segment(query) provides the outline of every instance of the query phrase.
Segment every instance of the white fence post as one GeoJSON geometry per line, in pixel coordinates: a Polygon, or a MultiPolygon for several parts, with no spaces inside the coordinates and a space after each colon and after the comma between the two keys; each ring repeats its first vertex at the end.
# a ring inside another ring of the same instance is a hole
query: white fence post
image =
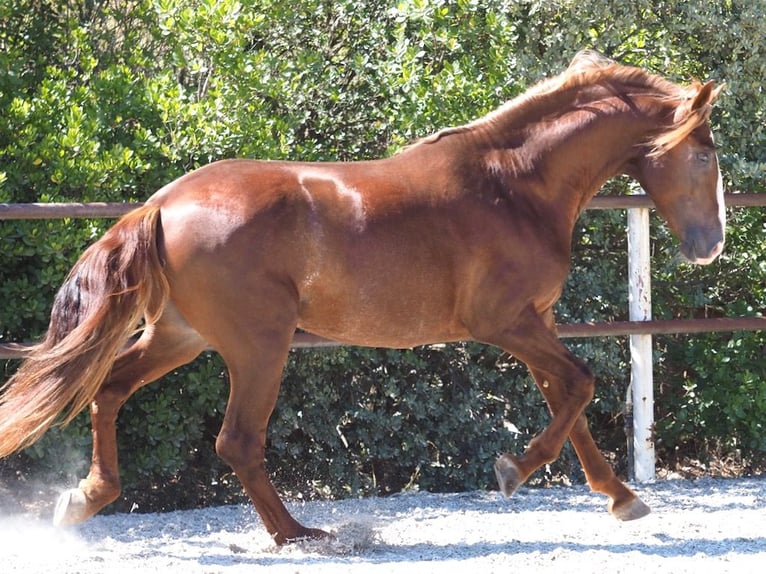
{"type": "MultiPolygon", "coordinates": [[[[652,335],[630,335],[632,412],[633,416],[633,443],[628,450],[633,452],[633,479],[639,482],[653,481],[655,477],[655,456],[653,436],[654,421],[653,404],[653,378],[652,335]]],[[[651,321],[650,231],[649,226],[649,208],[630,208],[628,212],[629,319],[633,321],[651,321]]]]}

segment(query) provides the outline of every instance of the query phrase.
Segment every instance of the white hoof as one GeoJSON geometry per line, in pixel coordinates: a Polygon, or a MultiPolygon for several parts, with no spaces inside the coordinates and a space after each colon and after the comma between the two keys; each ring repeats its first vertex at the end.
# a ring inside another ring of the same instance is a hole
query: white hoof
{"type": "Polygon", "coordinates": [[[83,521],[87,518],[87,501],[83,492],[78,489],[71,489],[62,493],[58,499],[54,510],[53,523],[56,527],[67,526],[79,523],[83,521]]]}
{"type": "Polygon", "coordinates": [[[643,502],[640,498],[636,497],[631,500],[618,507],[614,506],[611,500],[608,506],[609,511],[618,519],[622,521],[627,521],[639,519],[647,515],[651,512],[650,507],[643,502]]]}
{"type": "Polygon", "coordinates": [[[510,497],[519,487],[522,483],[521,476],[515,463],[509,455],[503,455],[498,458],[494,467],[497,480],[501,491],[505,497],[510,497]]]}

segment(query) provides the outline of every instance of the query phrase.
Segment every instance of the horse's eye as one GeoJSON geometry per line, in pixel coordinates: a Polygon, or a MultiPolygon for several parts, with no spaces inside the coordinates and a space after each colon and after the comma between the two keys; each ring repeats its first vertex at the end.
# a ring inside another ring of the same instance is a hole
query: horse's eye
{"type": "Polygon", "coordinates": [[[704,163],[708,163],[710,160],[710,153],[708,152],[698,152],[697,154],[697,158],[700,162],[704,163]]]}

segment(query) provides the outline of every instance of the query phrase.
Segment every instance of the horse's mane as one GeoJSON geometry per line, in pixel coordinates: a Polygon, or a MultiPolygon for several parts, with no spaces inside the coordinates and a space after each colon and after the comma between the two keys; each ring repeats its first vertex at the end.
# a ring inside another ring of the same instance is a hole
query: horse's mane
{"type": "Polygon", "coordinates": [[[567,69],[559,75],[540,82],[519,96],[511,100],[483,117],[465,125],[445,128],[414,143],[411,147],[435,143],[451,135],[468,133],[501,123],[507,129],[518,127],[557,111],[581,96],[583,90],[596,89],[608,89],[611,93],[629,96],[637,93],[650,94],[660,102],[672,102],[677,110],[673,124],[666,130],[656,135],[648,142],[654,155],[660,155],[673,148],[710,117],[711,106],[693,111],[684,103],[692,100],[701,85],[697,82],[687,89],[657,75],[651,74],[640,68],[621,65],[595,51],[585,50],[576,55],[567,69]]]}
{"type": "Polygon", "coordinates": [[[660,156],[680,143],[697,128],[708,120],[712,111],[712,105],[707,105],[695,110],[684,103],[692,100],[701,87],[701,83],[695,80],[689,88],[683,91],[682,102],[678,107],[674,122],[669,129],[657,135],[650,140],[652,150],[650,155],[656,157],[660,156]]]}

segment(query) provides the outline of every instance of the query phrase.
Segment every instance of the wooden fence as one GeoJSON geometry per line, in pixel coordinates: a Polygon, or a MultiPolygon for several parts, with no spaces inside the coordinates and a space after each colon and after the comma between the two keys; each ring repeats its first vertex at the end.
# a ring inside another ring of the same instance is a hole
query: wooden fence
{"type": "MultiPolygon", "coordinates": [[[[0,220],[45,219],[74,218],[118,218],[143,204],[139,203],[119,203],[93,202],[91,203],[32,203],[16,204],[0,203],[0,220]]],[[[621,209],[654,207],[651,199],[644,195],[631,195],[627,196],[596,196],[586,205],[586,209],[621,209]]],[[[725,194],[725,200],[727,207],[759,207],[766,206],[766,194],[725,194]]]]}

